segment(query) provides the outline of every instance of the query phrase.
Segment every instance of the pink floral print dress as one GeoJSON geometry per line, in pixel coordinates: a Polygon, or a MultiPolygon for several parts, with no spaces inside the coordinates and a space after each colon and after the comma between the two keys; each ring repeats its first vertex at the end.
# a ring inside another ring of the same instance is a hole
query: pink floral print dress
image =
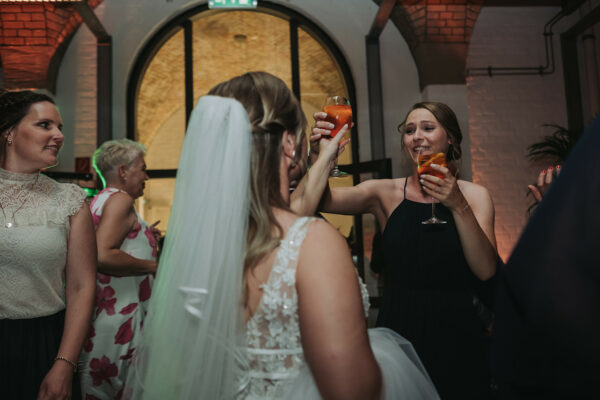
{"type": "MultiPolygon", "coordinates": [[[[82,394],[86,400],[122,399],[127,370],[130,365],[141,337],[141,331],[147,310],[153,278],[149,275],[118,277],[97,273],[96,301],[91,328],[80,355],[79,364],[82,394]]],[[[157,244],[148,224],[136,212],[138,224],[129,232],[120,249],[133,257],[149,260],[157,260],[157,244]]],[[[104,204],[111,196],[121,190],[109,187],[101,191],[92,201],[90,207],[96,229],[101,219],[104,204]]]]}

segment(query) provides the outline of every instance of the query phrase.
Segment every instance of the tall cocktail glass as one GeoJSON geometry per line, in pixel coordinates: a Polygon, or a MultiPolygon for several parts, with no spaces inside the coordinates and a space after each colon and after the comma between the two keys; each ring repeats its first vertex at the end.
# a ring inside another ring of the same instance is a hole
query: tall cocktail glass
{"type": "MultiPolygon", "coordinates": [[[[331,131],[331,138],[335,137],[344,125],[346,124],[351,128],[352,120],[352,109],[350,103],[346,97],[340,96],[331,96],[327,98],[323,107],[323,111],[327,114],[326,120],[334,125],[334,127],[331,131]]],[[[335,165],[330,174],[330,176],[335,177],[342,175],[342,174],[337,165],[337,157],[336,160],[335,165]]]]}
{"type": "MultiPolygon", "coordinates": [[[[442,179],[444,178],[443,174],[436,170],[431,167],[431,163],[446,167],[447,167],[445,155],[444,153],[426,154],[418,153],[418,175],[425,174],[432,175],[442,179]]],[[[435,216],[435,199],[433,199],[432,206],[432,217],[422,222],[422,224],[444,224],[448,222],[435,216]]]]}

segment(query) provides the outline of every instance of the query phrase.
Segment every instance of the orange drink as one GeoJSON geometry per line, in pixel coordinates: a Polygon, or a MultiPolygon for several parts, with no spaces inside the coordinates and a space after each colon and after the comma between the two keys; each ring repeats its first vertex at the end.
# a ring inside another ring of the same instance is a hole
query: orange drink
{"type": "Polygon", "coordinates": [[[431,163],[445,167],[447,166],[446,161],[445,154],[440,152],[435,154],[418,154],[418,171],[419,175],[424,174],[432,175],[442,179],[444,178],[444,175],[431,167],[431,163]]]}
{"type": "Polygon", "coordinates": [[[335,104],[333,105],[326,105],[323,110],[327,114],[326,121],[327,121],[335,125],[331,132],[331,138],[335,137],[342,127],[346,124],[350,127],[352,120],[352,110],[350,105],[344,104],[335,104]]]}

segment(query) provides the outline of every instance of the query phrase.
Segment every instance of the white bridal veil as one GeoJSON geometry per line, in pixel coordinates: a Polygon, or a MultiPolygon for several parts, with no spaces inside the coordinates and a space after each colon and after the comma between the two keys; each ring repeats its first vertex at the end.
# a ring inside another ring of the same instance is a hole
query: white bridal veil
{"type": "Polygon", "coordinates": [[[244,348],[245,326],[242,313],[242,268],[246,243],[249,200],[249,181],[251,130],[246,111],[240,103],[232,99],[213,96],[206,96],[200,99],[191,116],[183,145],[177,176],[173,205],[168,227],[165,246],[161,257],[143,333],[143,344],[139,350],[128,386],[133,389],[132,397],[136,399],[231,399],[239,389],[240,368],[245,370],[244,357],[238,350],[244,348]]]}

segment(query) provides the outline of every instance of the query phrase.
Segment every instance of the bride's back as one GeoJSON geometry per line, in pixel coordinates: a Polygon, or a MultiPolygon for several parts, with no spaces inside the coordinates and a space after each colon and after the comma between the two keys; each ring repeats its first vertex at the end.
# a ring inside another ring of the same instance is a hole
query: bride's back
{"type": "Polygon", "coordinates": [[[246,396],[261,398],[283,398],[304,365],[304,358],[300,330],[297,293],[295,285],[296,281],[296,270],[301,246],[311,220],[305,217],[296,219],[286,230],[285,235],[278,248],[255,268],[261,279],[251,273],[247,275],[249,304],[246,308],[248,314],[253,310],[247,322],[247,352],[249,360],[249,384],[246,391],[246,396]]]}
{"type": "MultiPolygon", "coordinates": [[[[377,393],[376,388],[378,368],[370,363],[372,356],[368,350],[368,343],[364,343],[366,329],[364,322],[368,304],[366,289],[362,288],[364,304],[360,303],[358,282],[347,248],[341,236],[325,222],[306,217],[298,218],[287,214],[282,225],[285,233],[277,249],[266,256],[246,278],[248,291],[247,352],[249,360],[248,384],[242,397],[256,399],[282,399],[297,395],[299,376],[305,368],[305,351],[309,358],[309,368],[322,371],[315,379],[324,394],[337,396],[343,393],[343,398],[366,398],[377,393]],[[306,237],[309,230],[312,236],[318,236],[326,241],[315,241],[306,237]],[[336,295],[334,299],[329,298],[327,286],[331,286],[331,293],[336,295]],[[371,377],[375,386],[364,385],[371,377]],[[357,386],[347,383],[354,382],[357,386]]],[[[303,396],[313,396],[303,392],[303,396]]]]}
{"type": "Polygon", "coordinates": [[[234,98],[242,104],[248,113],[252,134],[250,172],[250,208],[244,272],[243,300],[246,314],[248,354],[250,358],[249,384],[244,395],[254,398],[288,398],[292,383],[305,361],[323,398],[361,399],[379,398],[381,389],[381,373],[370,348],[358,281],[347,245],[339,233],[325,222],[296,217],[289,207],[289,172],[296,164],[305,162],[305,155],[301,154],[305,133],[306,120],[298,102],[283,81],[267,73],[248,73],[216,86],[208,94],[234,98]]]}

